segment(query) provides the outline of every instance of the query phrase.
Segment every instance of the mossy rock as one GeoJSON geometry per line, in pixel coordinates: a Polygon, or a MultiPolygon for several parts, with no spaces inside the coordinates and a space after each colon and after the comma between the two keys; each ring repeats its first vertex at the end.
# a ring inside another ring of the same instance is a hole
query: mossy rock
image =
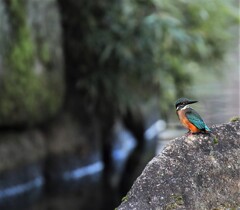
{"type": "Polygon", "coordinates": [[[7,126],[27,124],[33,125],[41,122],[55,115],[61,107],[64,94],[63,69],[60,22],[59,13],[57,9],[56,2],[52,0],[41,2],[34,0],[31,1],[17,0],[4,1],[0,0],[0,14],[2,18],[0,26],[0,42],[5,44],[0,49],[0,65],[1,69],[0,74],[0,93],[1,97],[0,104],[0,126],[7,126]]]}

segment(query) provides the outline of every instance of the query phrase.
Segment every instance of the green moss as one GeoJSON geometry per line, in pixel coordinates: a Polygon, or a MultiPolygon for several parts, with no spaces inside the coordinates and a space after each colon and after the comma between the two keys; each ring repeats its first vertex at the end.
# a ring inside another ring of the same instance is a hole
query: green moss
{"type": "Polygon", "coordinates": [[[175,194],[171,196],[172,201],[168,204],[167,203],[166,210],[173,210],[178,208],[179,207],[184,205],[184,201],[182,195],[178,194],[175,194]]]}
{"type": "Polygon", "coordinates": [[[218,140],[216,136],[214,136],[213,141],[214,144],[218,144],[218,140]]]}
{"type": "MultiPolygon", "coordinates": [[[[41,121],[46,116],[50,116],[54,114],[61,104],[62,97],[61,94],[57,95],[56,92],[60,92],[62,91],[53,88],[54,85],[58,86],[60,84],[55,84],[58,78],[48,78],[48,75],[45,75],[43,71],[37,72],[35,64],[37,47],[33,39],[32,40],[30,29],[27,23],[27,14],[24,0],[11,0],[8,5],[8,9],[12,31],[11,37],[12,42],[7,50],[7,55],[4,61],[8,69],[3,76],[0,92],[1,97],[0,106],[0,124],[6,123],[8,124],[26,122],[31,124],[37,121],[41,121]]],[[[50,62],[50,55],[47,45],[43,45],[41,50],[42,59],[46,62],[50,62]]]]}
{"type": "Polygon", "coordinates": [[[128,200],[128,196],[127,195],[123,197],[121,201],[124,202],[128,200]]]}
{"type": "Polygon", "coordinates": [[[48,64],[51,59],[50,51],[48,43],[46,43],[46,42],[42,44],[39,51],[39,56],[42,62],[46,64],[48,64]]]}
{"type": "Polygon", "coordinates": [[[13,41],[10,52],[9,53],[9,62],[8,62],[10,66],[13,70],[11,71],[16,71],[19,73],[27,73],[32,66],[34,57],[34,45],[32,39],[31,41],[30,32],[26,22],[26,11],[24,6],[24,2],[21,0],[11,0],[10,3],[9,9],[12,26],[13,30],[14,30],[13,41]]]}
{"type": "Polygon", "coordinates": [[[231,205],[227,204],[221,204],[221,205],[215,208],[211,209],[212,210],[238,210],[238,207],[232,207],[231,205]]]}
{"type": "Polygon", "coordinates": [[[233,122],[240,121],[240,116],[235,116],[231,118],[230,121],[231,122],[233,122]]]}

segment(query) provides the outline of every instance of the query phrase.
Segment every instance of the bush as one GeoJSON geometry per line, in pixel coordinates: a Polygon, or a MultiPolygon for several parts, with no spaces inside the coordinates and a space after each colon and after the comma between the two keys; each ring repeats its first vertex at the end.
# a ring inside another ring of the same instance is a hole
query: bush
{"type": "Polygon", "coordinates": [[[112,105],[117,107],[122,111],[146,99],[155,95],[160,96],[161,101],[160,105],[162,110],[166,110],[169,105],[176,97],[184,95],[184,91],[191,82],[191,77],[194,72],[194,69],[189,70],[189,63],[194,62],[194,65],[201,65],[214,62],[221,59],[226,48],[227,39],[230,37],[229,29],[236,19],[237,11],[234,10],[233,1],[215,0],[210,1],[206,0],[197,0],[193,1],[189,0],[174,1],[164,0],[137,0],[107,1],[83,1],[76,3],[81,10],[78,18],[80,30],[83,34],[81,37],[81,43],[77,43],[81,53],[81,67],[77,71],[85,72],[83,77],[78,77],[78,88],[87,91],[93,100],[100,97],[107,101],[111,101],[112,105]]]}

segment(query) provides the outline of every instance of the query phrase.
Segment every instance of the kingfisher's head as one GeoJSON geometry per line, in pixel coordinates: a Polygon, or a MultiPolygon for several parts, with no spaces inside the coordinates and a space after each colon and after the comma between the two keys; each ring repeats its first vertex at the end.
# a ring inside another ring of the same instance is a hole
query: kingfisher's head
{"type": "Polygon", "coordinates": [[[178,99],[175,103],[176,111],[178,111],[185,108],[188,104],[198,103],[197,102],[199,101],[193,100],[192,100],[185,98],[182,98],[178,99]]]}

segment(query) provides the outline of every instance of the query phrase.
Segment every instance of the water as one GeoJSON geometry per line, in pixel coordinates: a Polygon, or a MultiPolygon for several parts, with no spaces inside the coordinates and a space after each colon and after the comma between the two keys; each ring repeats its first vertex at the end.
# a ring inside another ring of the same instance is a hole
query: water
{"type": "Polygon", "coordinates": [[[98,161],[96,162],[86,166],[82,167],[69,171],[64,172],[63,175],[64,180],[68,181],[71,180],[78,180],[86,176],[88,176],[96,174],[102,171],[104,167],[103,163],[102,161],[98,161]]]}
{"type": "Polygon", "coordinates": [[[37,177],[24,183],[19,184],[17,185],[11,186],[1,189],[0,190],[0,200],[17,196],[27,192],[35,189],[40,188],[43,186],[44,182],[44,178],[40,176],[38,177],[37,177]]]}

